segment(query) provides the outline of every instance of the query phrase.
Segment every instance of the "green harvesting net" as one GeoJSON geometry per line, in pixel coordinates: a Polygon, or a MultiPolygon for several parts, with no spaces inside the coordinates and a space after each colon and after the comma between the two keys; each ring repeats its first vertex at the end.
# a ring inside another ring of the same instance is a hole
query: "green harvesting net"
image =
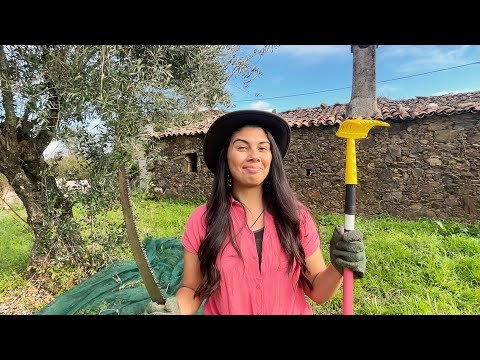
{"type": "MultiPolygon", "coordinates": [[[[132,261],[117,261],[107,266],[91,277],[80,283],[58,297],[37,312],[40,315],[83,315],[100,314],[111,315],[136,315],[143,314],[150,299],[139,272],[136,263],[132,261]]],[[[147,238],[144,244],[146,253],[154,274],[158,280],[164,297],[172,296],[177,290],[180,285],[183,271],[183,248],[178,238],[147,238]]],[[[197,314],[201,314],[201,308],[197,314]]]]}

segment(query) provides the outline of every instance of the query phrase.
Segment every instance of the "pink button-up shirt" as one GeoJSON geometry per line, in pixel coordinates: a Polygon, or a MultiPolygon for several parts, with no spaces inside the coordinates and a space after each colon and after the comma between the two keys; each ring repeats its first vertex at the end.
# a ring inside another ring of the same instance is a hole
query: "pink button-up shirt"
{"type": "MultiPolygon", "coordinates": [[[[243,257],[243,261],[238,255],[227,237],[227,242],[223,250],[219,252],[216,263],[220,273],[220,282],[216,292],[205,302],[204,315],[231,314],[313,314],[312,310],[305,297],[302,287],[299,282],[300,267],[295,260],[292,272],[288,273],[287,263],[288,259],[282,250],[273,217],[269,212],[265,211],[261,265],[260,269],[254,234],[246,224],[245,214],[241,204],[231,197],[230,218],[234,234],[238,233],[236,240],[243,257]]],[[[200,245],[206,234],[205,218],[206,214],[206,205],[202,204],[194,210],[187,221],[182,239],[182,243],[185,249],[196,255],[200,245]]],[[[308,210],[302,206],[300,212],[300,240],[307,258],[319,247],[320,242],[316,226],[308,210]]]]}

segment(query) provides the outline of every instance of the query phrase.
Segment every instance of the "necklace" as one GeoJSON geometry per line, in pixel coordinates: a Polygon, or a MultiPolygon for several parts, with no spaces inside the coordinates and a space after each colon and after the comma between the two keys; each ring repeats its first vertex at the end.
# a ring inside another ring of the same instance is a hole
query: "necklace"
{"type": "Polygon", "coordinates": [[[250,228],[252,228],[256,223],[262,215],[263,214],[265,209],[263,209],[262,212],[261,212],[253,223],[254,224],[250,225],[250,228]]]}

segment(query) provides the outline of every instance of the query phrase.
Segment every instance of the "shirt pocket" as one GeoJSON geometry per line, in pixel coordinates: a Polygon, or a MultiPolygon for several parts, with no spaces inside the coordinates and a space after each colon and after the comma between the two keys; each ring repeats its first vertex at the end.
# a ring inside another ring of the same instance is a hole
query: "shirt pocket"
{"type": "Polygon", "coordinates": [[[242,260],[234,248],[229,243],[225,248],[218,258],[217,265],[221,272],[227,273],[231,273],[233,272],[237,273],[239,271],[244,271],[244,264],[242,260]]]}

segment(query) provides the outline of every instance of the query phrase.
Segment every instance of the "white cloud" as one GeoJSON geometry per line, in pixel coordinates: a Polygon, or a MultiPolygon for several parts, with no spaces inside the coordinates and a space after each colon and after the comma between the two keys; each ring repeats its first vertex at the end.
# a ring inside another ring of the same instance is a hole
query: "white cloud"
{"type": "Polygon", "coordinates": [[[455,90],[450,90],[437,92],[432,94],[432,96],[439,96],[449,94],[454,94],[470,92],[475,92],[480,90],[479,88],[475,89],[469,88],[471,89],[455,90]]]}
{"type": "Polygon", "coordinates": [[[318,59],[329,57],[336,55],[341,55],[346,54],[350,57],[350,45],[283,45],[273,51],[277,53],[285,54],[297,57],[310,57],[318,59]]]}
{"type": "MultiPolygon", "coordinates": [[[[351,57],[350,45],[281,45],[274,48],[271,52],[267,52],[264,56],[277,56],[281,55],[296,59],[304,63],[314,64],[327,59],[343,57],[347,60],[352,58],[351,57]]],[[[252,47],[259,50],[263,48],[263,46],[258,45],[252,47]]]]}
{"type": "Polygon", "coordinates": [[[467,45],[459,46],[435,45],[416,45],[414,46],[401,45],[397,46],[380,46],[377,50],[377,62],[381,62],[385,64],[391,63],[400,73],[412,73],[437,69],[459,65],[472,62],[477,59],[472,56],[472,53],[480,54],[480,47],[467,45]],[[399,60],[402,64],[398,64],[395,60],[399,60]]]}
{"type": "Polygon", "coordinates": [[[63,153],[63,154],[67,153],[67,149],[66,148],[62,142],[54,140],[47,147],[44,151],[43,154],[44,158],[47,159],[54,157],[56,154],[63,153]]]}
{"type": "Polygon", "coordinates": [[[393,93],[397,92],[401,89],[400,88],[387,84],[379,84],[377,87],[377,96],[385,97],[389,98],[393,97],[393,93]]]}
{"type": "Polygon", "coordinates": [[[263,101],[260,100],[260,101],[253,102],[248,104],[246,108],[246,109],[261,110],[269,111],[273,111],[273,108],[270,108],[271,105],[267,102],[263,101]]]}

